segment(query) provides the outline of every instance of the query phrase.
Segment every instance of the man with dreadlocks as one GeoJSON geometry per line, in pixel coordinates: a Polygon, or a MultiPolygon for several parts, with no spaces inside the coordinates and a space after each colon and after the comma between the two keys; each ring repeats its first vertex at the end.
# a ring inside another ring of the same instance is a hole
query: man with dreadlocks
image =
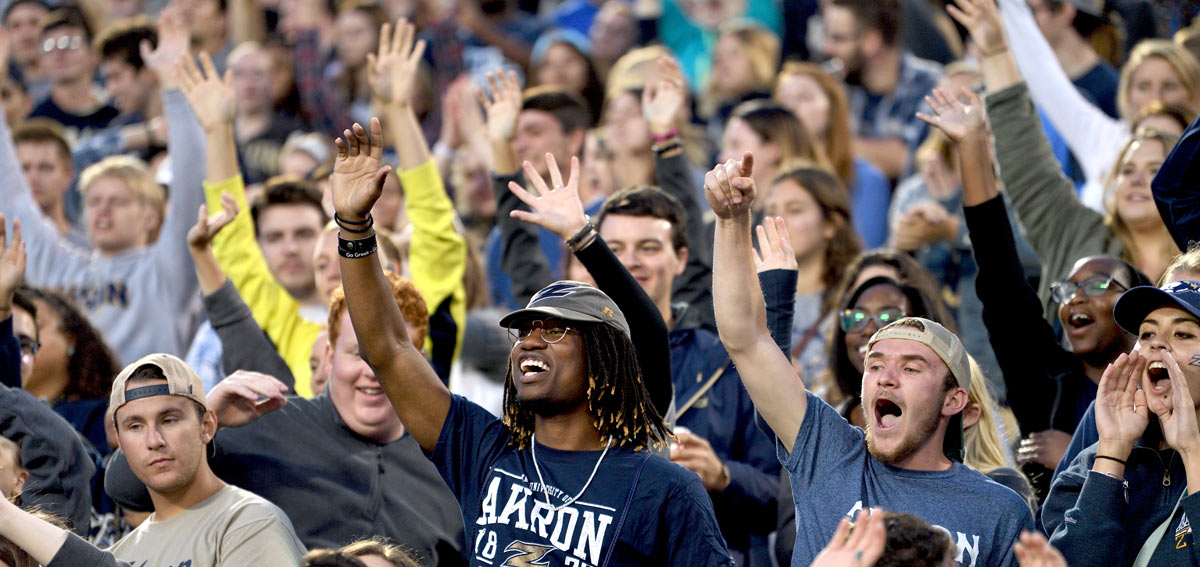
{"type": "MultiPolygon", "coordinates": [[[[653,453],[668,441],[669,435],[643,384],[624,315],[609,297],[589,285],[567,281],[552,283],[533,297],[527,308],[508,314],[501,322],[515,335],[506,382],[503,421],[473,403],[449,392],[408,337],[400,311],[389,300],[388,285],[375,255],[377,249],[369,211],[380,195],[389,167],[383,166],[380,124],[373,118],[370,135],[358,123],[340,139],[332,183],[339,234],[340,264],[351,321],[363,352],[407,430],[429,456],[461,504],[473,565],[508,566],[733,565],[706,494],[697,476],[653,453]]],[[[550,172],[556,187],[563,185],[559,171],[550,172]]],[[[576,161],[569,183],[578,184],[576,161]]]]}

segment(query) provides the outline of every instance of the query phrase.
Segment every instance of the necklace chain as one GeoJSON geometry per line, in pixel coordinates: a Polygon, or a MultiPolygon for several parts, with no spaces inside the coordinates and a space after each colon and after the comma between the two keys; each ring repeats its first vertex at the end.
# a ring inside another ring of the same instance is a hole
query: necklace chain
{"type": "Polygon", "coordinates": [[[556,512],[578,500],[586,491],[596,474],[608,451],[612,444],[613,438],[609,436],[605,448],[601,454],[594,467],[585,484],[578,494],[568,499],[562,504],[554,507],[551,503],[548,488],[542,476],[536,456],[536,432],[531,436],[531,453],[533,462],[544,497],[545,495],[547,506],[551,507],[554,512],[556,512]]]}

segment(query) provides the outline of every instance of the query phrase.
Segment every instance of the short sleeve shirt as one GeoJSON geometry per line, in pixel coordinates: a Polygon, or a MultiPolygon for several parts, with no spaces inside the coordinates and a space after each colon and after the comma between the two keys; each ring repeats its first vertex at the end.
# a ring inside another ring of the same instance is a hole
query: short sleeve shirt
{"type": "Polygon", "coordinates": [[[694,565],[721,566],[733,564],[717,524],[709,499],[696,475],[660,457],[614,445],[602,456],[603,451],[560,451],[541,445],[516,451],[508,444],[512,436],[502,422],[479,406],[455,395],[431,459],[462,506],[472,567],[507,564],[573,566],[694,565]]]}
{"type": "Polygon", "coordinates": [[[1022,530],[1032,530],[1034,526],[1029,508],[1015,492],[956,462],[946,471],[920,471],[897,468],[876,460],[867,450],[863,431],[851,425],[826,403],[809,392],[808,408],[791,453],[781,444],[777,445],[778,455],[789,475],[796,506],[797,535],[792,562],[792,567],[806,567],[828,542],[841,518],[854,515],[863,508],[879,507],[886,510],[913,514],[947,531],[957,547],[956,562],[961,567],[1008,567],[1017,565],[1012,548],[1022,530]]]}

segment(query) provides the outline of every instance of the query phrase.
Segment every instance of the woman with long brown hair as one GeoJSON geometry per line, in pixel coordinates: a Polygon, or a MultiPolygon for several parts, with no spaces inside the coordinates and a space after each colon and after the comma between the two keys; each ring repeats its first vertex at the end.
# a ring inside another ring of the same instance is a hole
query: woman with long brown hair
{"type": "Polygon", "coordinates": [[[876,248],[884,245],[887,237],[887,212],[891,197],[891,189],[887,178],[867,160],[853,153],[848,101],[843,84],[816,64],[805,62],[790,62],[785,64],[776,78],[772,94],[773,100],[797,116],[812,138],[822,145],[832,170],[849,190],[855,226],[866,248],[876,248]]]}

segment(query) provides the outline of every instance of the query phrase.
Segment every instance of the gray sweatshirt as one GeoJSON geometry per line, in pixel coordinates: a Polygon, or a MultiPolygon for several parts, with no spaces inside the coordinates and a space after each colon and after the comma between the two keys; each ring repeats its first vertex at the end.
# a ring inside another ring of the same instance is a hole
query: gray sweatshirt
{"type": "Polygon", "coordinates": [[[9,126],[0,118],[0,209],[9,219],[20,218],[28,253],[27,281],[34,286],[53,288],[75,301],[125,364],[151,353],[167,353],[183,356],[187,346],[185,315],[197,293],[198,286],[185,235],[194,222],[199,206],[204,202],[205,136],[182,93],[174,89],[162,93],[164,117],[167,123],[172,176],[167,211],[157,242],[147,247],[131,250],[109,258],[74,246],[59,235],[53,223],[43,215],[33,199],[18,162],[9,126]]]}
{"type": "Polygon", "coordinates": [[[987,113],[995,135],[995,148],[1001,178],[1019,219],[1026,231],[1024,236],[1043,262],[1038,294],[1044,305],[1044,317],[1052,323],[1057,320],[1057,306],[1049,296],[1052,283],[1065,280],[1075,261],[1088,255],[1105,254],[1121,258],[1124,248],[1119,239],[1105,223],[1101,214],[1082,204],[1076,195],[1073,183],[1063,175],[1042,129],[1025,82],[1020,83],[986,96],[987,113]]]}

